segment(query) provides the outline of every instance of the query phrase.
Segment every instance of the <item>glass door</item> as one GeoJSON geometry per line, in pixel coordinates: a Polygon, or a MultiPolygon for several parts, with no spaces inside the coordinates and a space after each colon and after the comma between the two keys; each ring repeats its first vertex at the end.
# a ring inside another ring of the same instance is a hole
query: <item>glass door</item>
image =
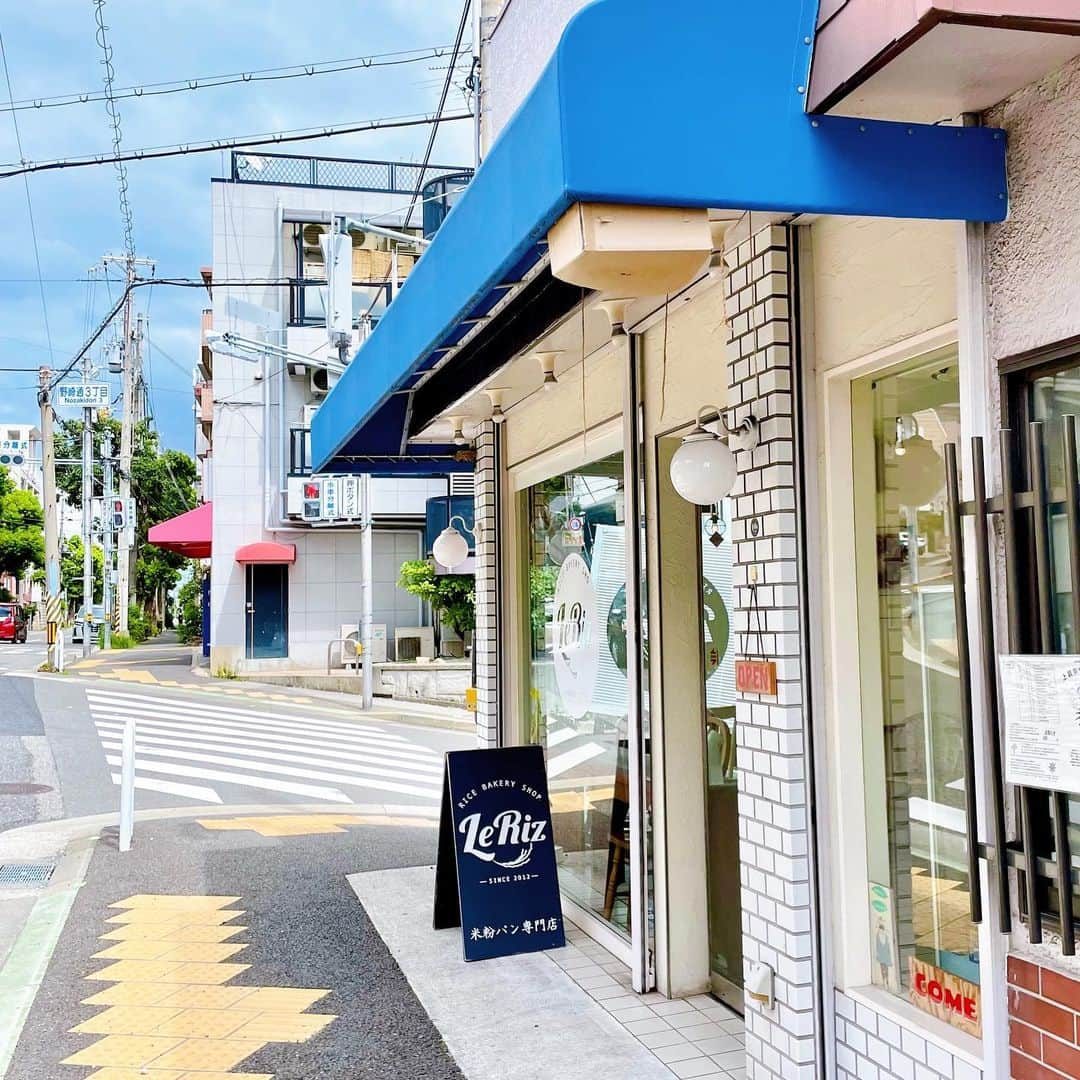
{"type": "Polygon", "coordinates": [[[249,564],[247,568],[246,613],[246,654],[249,659],[283,658],[288,656],[288,566],[283,564],[249,564]]]}
{"type": "Polygon", "coordinates": [[[736,649],[731,616],[734,606],[732,579],[733,549],[729,533],[730,505],[727,501],[714,511],[701,514],[700,568],[703,622],[702,633],[705,719],[710,972],[714,994],[741,1013],[743,1009],[743,977],[741,888],[739,843],[734,658],[736,649]]]}

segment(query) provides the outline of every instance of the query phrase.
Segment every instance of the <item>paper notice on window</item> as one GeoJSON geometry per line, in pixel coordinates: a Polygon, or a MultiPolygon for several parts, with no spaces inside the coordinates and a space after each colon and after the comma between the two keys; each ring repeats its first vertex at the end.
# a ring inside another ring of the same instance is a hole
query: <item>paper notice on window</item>
{"type": "Polygon", "coordinates": [[[1008,783],[1057,791],[1080,792],[1080,656],[1044,656],[1007,655],[999,657],[1005,724],[1005,772],[1008,783]]]}

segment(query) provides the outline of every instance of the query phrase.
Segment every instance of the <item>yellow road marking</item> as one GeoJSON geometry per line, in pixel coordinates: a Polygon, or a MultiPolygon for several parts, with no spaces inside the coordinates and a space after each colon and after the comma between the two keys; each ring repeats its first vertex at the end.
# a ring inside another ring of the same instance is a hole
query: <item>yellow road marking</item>
{"type": "Polygon", "coordinates": [[[283,814],[259,817],[197,819],[198,824],[210,831],[253,831],[264,837],[282,837],[335,834],[345,832],[345,826],[370,825],[388,827],[397,826],[435,828],[439,822],[430,818],[382,815],[345,815],[330,813],[317,813],[305,815],[293,815],[283,814]]]}

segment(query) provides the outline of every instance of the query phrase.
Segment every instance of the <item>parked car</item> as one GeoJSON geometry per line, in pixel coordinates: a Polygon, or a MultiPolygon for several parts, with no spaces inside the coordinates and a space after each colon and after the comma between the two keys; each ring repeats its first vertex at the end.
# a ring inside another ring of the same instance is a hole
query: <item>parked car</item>
{"type": "MultiPolygon", "coordinates": [[[[75,617],[72,632],[72,643],[82,643],[84,638],[85,608],[80,607],[75,617]]],[[[97,630],[102,624],[104,620],[104,605],[95,603],[91,608],[90,621],[90,634],[92,641],[97,630]]]]}
{"type": "Polygon", "coordinates": [[[25,643],[27,639],[28,623],[23,605],[12,602],[0,603],[0,641],[20,642],[25,643]]]}

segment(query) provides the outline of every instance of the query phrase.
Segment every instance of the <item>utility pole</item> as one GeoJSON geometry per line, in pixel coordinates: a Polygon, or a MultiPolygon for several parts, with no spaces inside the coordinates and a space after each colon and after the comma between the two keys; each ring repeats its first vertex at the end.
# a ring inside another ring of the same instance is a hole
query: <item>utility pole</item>
{"type": "Polygon", "coordinates": [[[371,490],[371,475],[366,473],[360,476],[363,510],[361,544],[362,605],[361,610],[362,676],[362,708],[369,711],[373,706],[373,688],[374,668],[373,645],[373,575],[372,560],[373,536],[371,490]]]}
{"type": "MultiPolygon", "coordinates": [[[[128,291],[123,310],[123,334],[121,350],[122,366],[122,423],[119,462],[119,494],[127,512],[131,491],[131,469],[135,420],[135,395],[141,373],[141,319],[137,331],[133,325],[133,285],[136,279],[136,271],[141,266],[149,267],[152,273],[154,265],[152,260],[140,259],[129,253],[122,256],[104,256],[104,263],[116,262],[124,265],[126,284],[128,291]]],[[[118,574],[116,603],[118,615],[117,632],[128,633],[128,613],[132,567],[132,552],[128,543],[128,529],[119,531],[117,550],[118,574]]]]}
{"type": "Polygon", "coordinates": [[[48,645],[48,666],[55,670],[61,670],[63,653],[62,644],[56,644],[62,631],[61,622],[60,548],[58,522],[58,508],[56,492],[53,416],[50,387],[52,370],[43,366],[39,371],[39,385],[40,427],[42,439],[43,496],[45,555],[47,639],[48,645]]]}
{"type": "MultiPolygon", "coordinates": [[[[83,572],[83,636],[82,653],[84,658],[88,658],[92,651],[91,635],[93,606],[93,542],[92,519],[93,479],[93,427],[94,409],[92,405],[85,405],[83,409],[82,452],[82,529],[84,549],[83,572]]],[[[89,387],[91,372],[89,349],[83,359],[82,370],[85,400],[90,401],[89,387]]]]}
{"type": "Polygon", "coordinates": [[[111,649],[113,617],[112,591],[114,520],[112,503],[113,495],[113,447],[111,435],[105,434],[102,450],[103,470],[102,525],[102,538],[104,557],[103,587],[104,633],[104,649],[111,649]]]}

